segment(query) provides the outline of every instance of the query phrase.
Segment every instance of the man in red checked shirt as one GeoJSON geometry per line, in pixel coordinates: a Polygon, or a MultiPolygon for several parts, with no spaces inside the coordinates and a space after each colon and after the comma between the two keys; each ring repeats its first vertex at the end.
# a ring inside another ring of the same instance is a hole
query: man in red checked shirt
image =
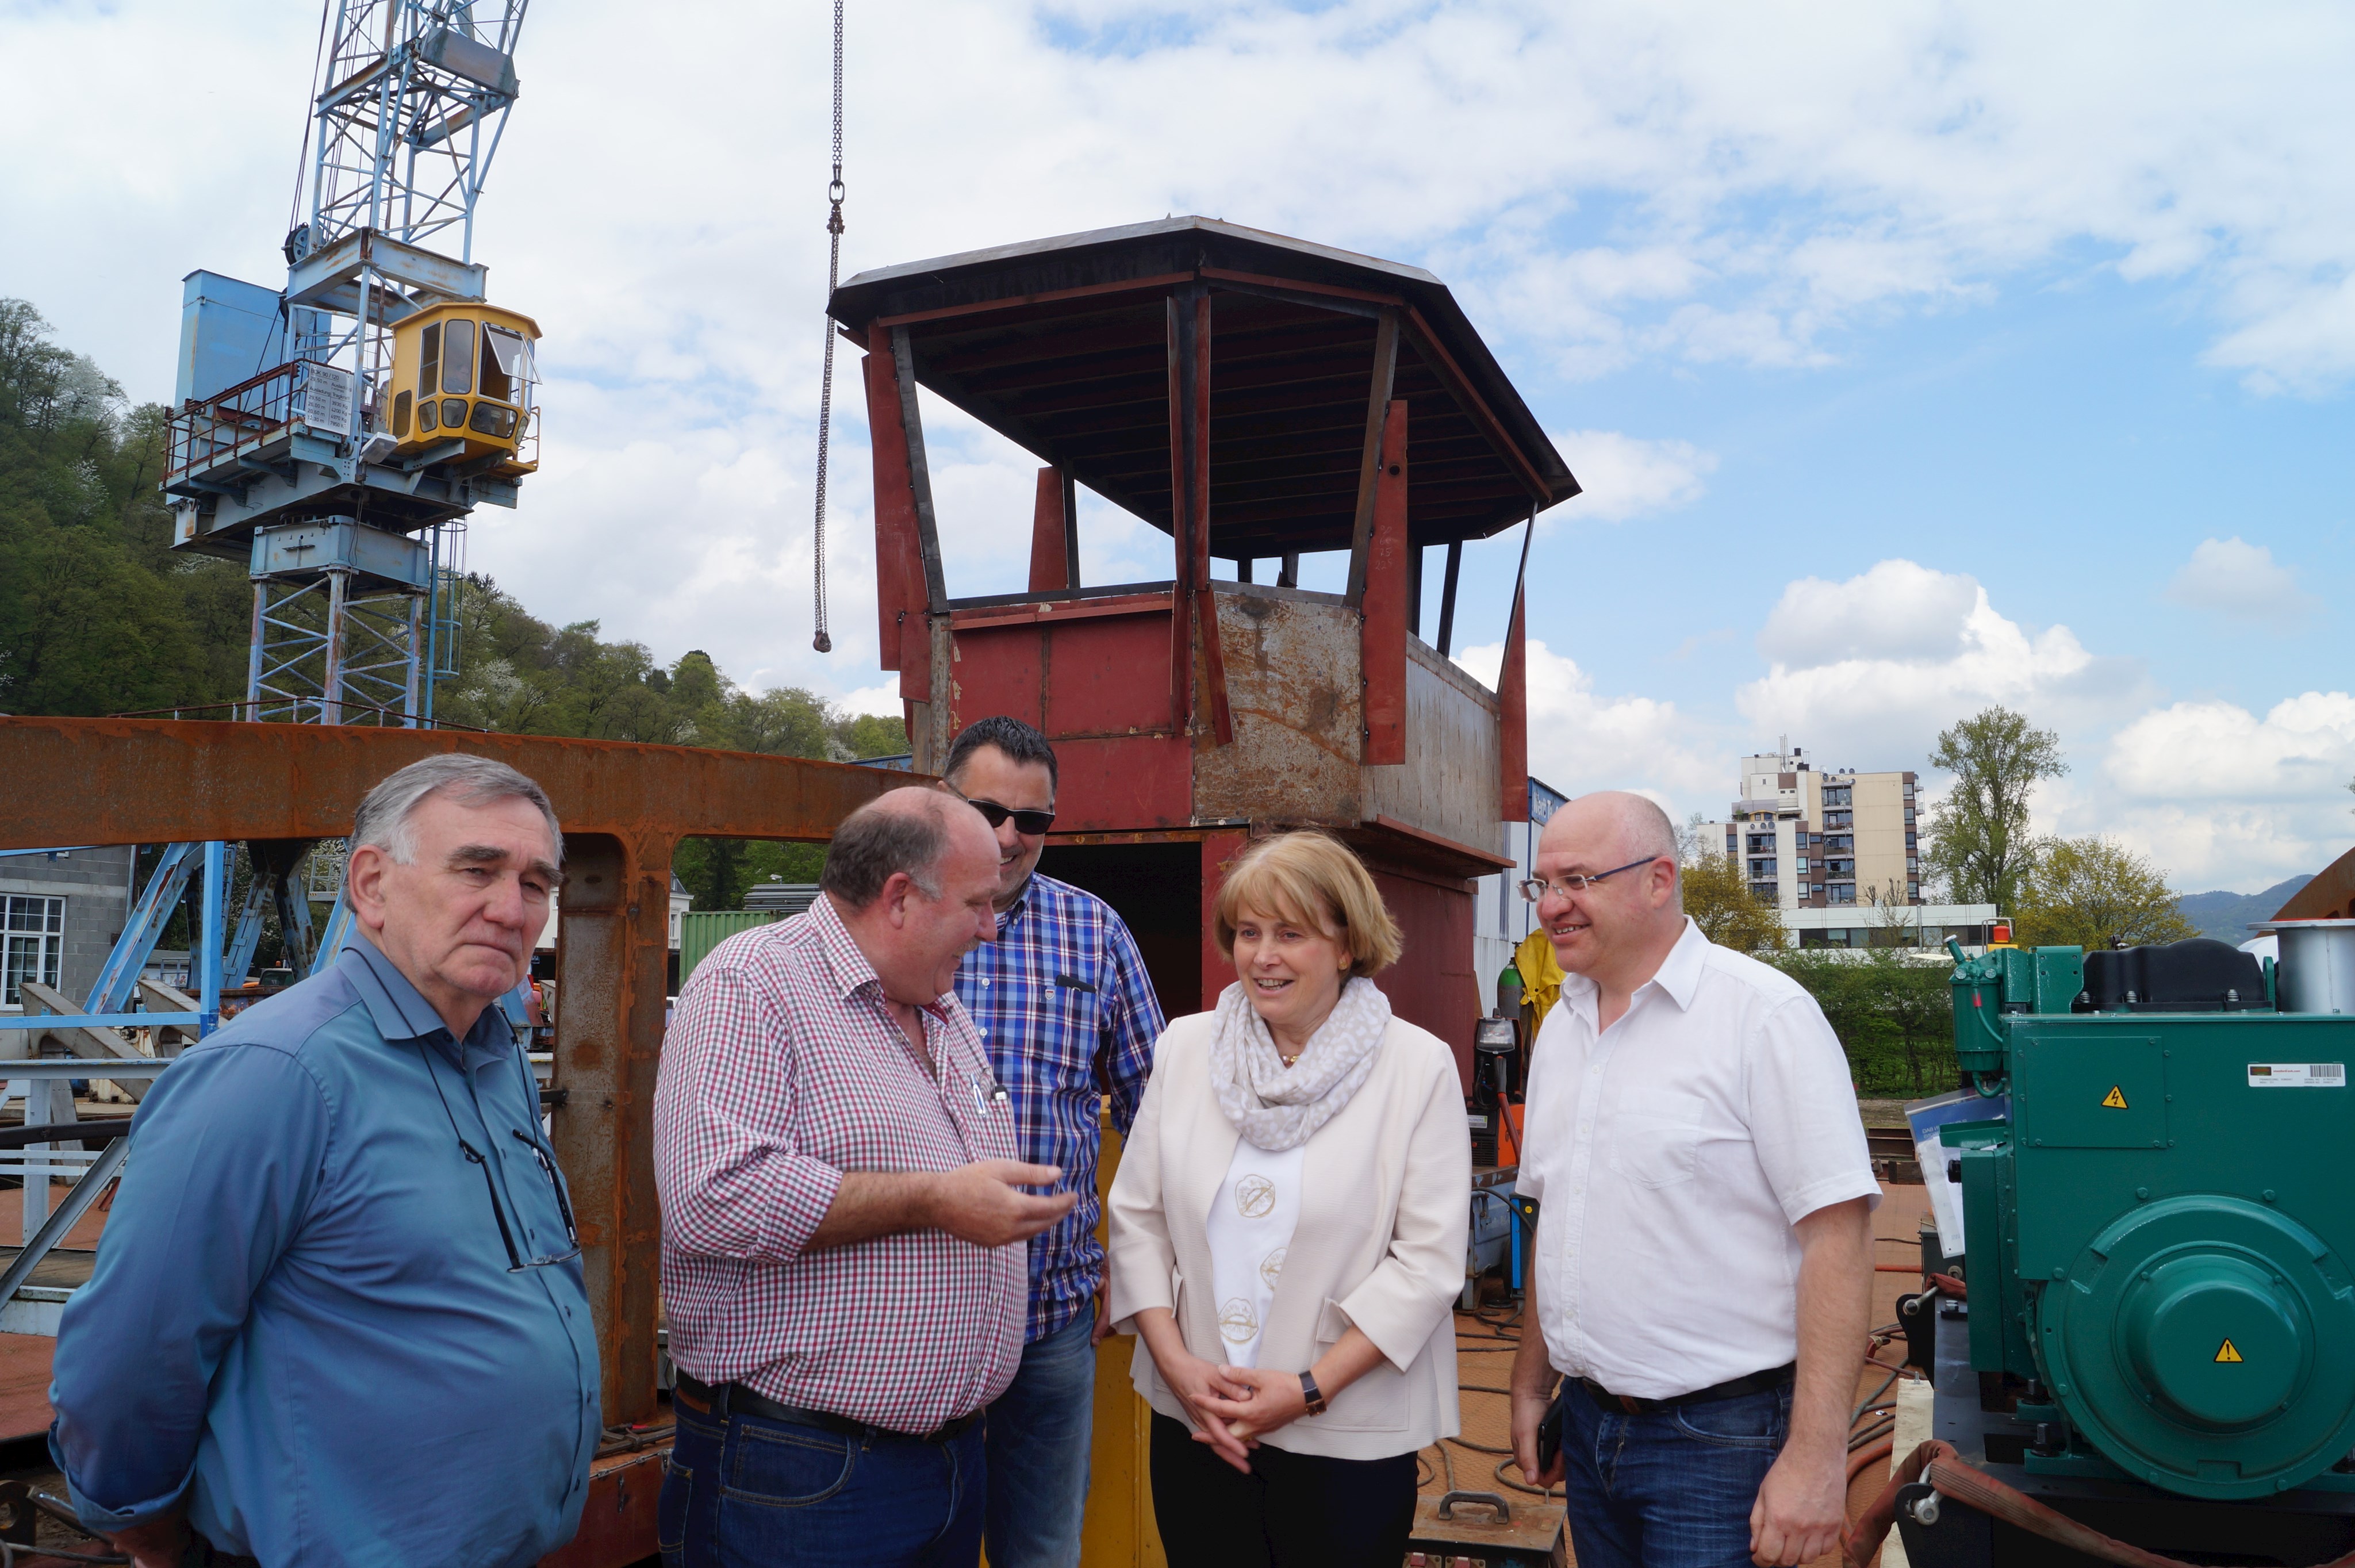
{"type": "Polygon", "coordinates": [[[677,1437],[660,1500],[658,1540],[669,1561],[969,1568],[978,1558],[986,1481],[981,1410],[1010,1382],[1021,1357],[1027,1304],[1026,1242],[1071,1210],[1074,1195],[1034,1196],[1061,1172],[1018,1162],[1012,1111],[952,982],[963,954],[994,935],[998,848],[981,815],[939,790],[894,790],[847,818],[830,846],[819,899],[805,915],[730,938],[704,960],[682,993],[665,1046],[655,1109],[656,1170],[665,1221],[662,1285],[675,1362],[677,1437]]]}

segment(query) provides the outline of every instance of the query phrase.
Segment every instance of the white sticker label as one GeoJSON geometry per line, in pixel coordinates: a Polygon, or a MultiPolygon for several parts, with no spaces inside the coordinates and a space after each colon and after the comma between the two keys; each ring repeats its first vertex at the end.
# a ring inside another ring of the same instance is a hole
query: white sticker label
{"type": "Polygon", "coordinates": [[[2343,1062],[2325,1063],[2276,1063],[2247,1064],[2248,1083],[2254,1087],[2296,1087],[2344,1088],[2347,1083],[2347,1069],[2343,1062]]]}
{"type": "Polygon", "coordinates": [[[305,405],[303,419],[311,429],[339,436],[349,429],[352,412],[353,378],[348,370],[314,363],[308,366],[304,389],[305,405]]]}

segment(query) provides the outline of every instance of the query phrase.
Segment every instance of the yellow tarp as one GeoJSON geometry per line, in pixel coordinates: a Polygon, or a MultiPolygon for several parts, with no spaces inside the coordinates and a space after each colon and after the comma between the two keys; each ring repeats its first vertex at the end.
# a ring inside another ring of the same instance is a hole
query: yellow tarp
{"type": "Polygon", "coordinates": [[[1514,965],[1523,980],[1525,1004],[1532,1008],[1531,1030],[1541,1024],[1552,1006],[1558,1001],[1565,976],[1557,962],[1550,938],[1541,927],[1531,932],[1515,952],[1514,965]]]}

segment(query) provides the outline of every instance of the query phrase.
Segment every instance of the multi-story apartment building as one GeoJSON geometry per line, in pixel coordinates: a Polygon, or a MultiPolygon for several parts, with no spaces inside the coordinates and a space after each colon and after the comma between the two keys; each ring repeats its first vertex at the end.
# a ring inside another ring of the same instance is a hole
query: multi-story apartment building
{"type": "Polygon", "coordinates": [[[1911,772],[1820,771],[1784,737],[1778,752],[1742,758],[1739,797],[1731,805],[1730,820],[1701,824],[1702,842],[1724,845],[1725,853],[1742,865],[1754,892],[1786,910],[1830,908],[1864,902],[1922,902],[1916,816],[1916,774],[1911,772]]]}

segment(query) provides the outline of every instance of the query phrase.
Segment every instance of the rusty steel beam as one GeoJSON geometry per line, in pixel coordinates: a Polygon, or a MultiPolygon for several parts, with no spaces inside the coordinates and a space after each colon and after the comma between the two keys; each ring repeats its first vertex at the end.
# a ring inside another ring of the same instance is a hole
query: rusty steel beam
{"type": "Polygon", "coordinates": [[[7,778],[12,805],[0,817],[0,848],[343,836],[364,791],[390,772],[425,756],[461,750],[506,762],[542,784],[568,832],[823,840],[848,811],[904,778],[853,765],[703,749],[546,737],[385,728],[153,720],[0,717],[0,777],[7,778]]]}
{"type": "Polygon", "coordinates": [[[1500,820],[1509,823],[1529,821],[1529,795],[1525,601],[1528,557],[1534,530],[1534,512],[1530,514],[1517,572],[1497,686],[1500,720],[1500,820]]]}
{"type": "Polygon", "coordinates": [[[1376,483],[1382,461],[1381,443],[1397,368],[1400,324],[1397,313],[1386,310],[1379,320],[1365,418],[1356,495],[1350,565],[1345,596],[1352,607],[1360,606],[1365,596],[1369,549],[1375,525],[1376,483]]]}
{"type": "Polygon", "coordinates": [[[912,660],[903,645],[910,609],[915,599],[908,585],[908,565],[918,559],[912,488],[909,477],[905,440],[898,421],[899,400],[888,332],[878,327],[874,336],[879,340],[862,361],[871,444],[879,662],[882,669],[902,671],[902,697],[921,701],[911,684],[929,686],[929,649],[920,646],[912,660]]]}
{"type": "Polygon", "coordinates": [[[366,790],[398,768],[430,755],[460,751],[506,762],[543,785],[565,830],[568,880],[560,907],[555,1083],[566,1095],[553,1117],[553,1141],[571,1188],[601,1358],[606,1422],[640,1422],[654,1414],[660,1218],[653,1174],[651,1113],[665,1003],[670,866],[678,839],[688,836],[822,841],[849,812],[910,776],[846,764],[698,749],[592,741],[371,727],[54,718],[0,718],[0,768],[15,804],[0,819],[0,847],[343,837],[366,790]]]}
{"type": "Polygon", "coordinates": [[[1066,477],[1052,466],[1040,468],[1037,474],[1028,589],[1033,593],[1063,592],[1076,585],[1075,521],[1071,516],[1066,477]]]}
{"type": "Polygon", "coordinates": [[[1407,635],[1412,618],[1409,605],[1415,583],[1407,509],[1408,404],[1401,400],[1389,402],[1380,430],[1380,458],[1374,486],[1371,527],[1361,551],[1365,563],[1361,584],[1360,666],[1363,695],[1361,762],[1368,765],[1404,764],[1407,746],[1407,635]]]}

